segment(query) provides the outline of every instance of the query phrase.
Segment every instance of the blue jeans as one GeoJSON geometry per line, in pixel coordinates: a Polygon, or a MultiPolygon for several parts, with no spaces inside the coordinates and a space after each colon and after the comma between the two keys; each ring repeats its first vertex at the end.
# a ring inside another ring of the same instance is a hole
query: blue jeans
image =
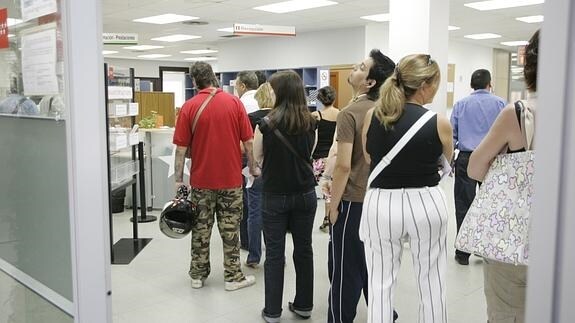
{"type": "Polygon", "coordinates": [[[285,240],[288,227],[291,232],[294,247],[293,256],[296,274],[296,293],[293,303],[294,308],[304,311],[311,311],[313,307],[313,285],[314,277],[313,260],[312,233],[315,214],[317,206],[317,201],[315,190],[304,193],[299,193],[286,195],[269,193],[262,193],[262,206],[263,228],[266,241],[266,258],[264,267],[265,285],[265,303],[264,314],[269,317],[281,317],[284,281],[285,249],[285,240]]]}
{"type": "Polygon", "coordinates": [[[262,225],[261,205],[262,199],[262,191],[263,181],[261,177],[255,179],[253,186],[247,189],[248,201],[247,228],[249,244],[248,248],[249,252],[247,259],[247,263],[259,263],[261,258],[262,249],[261,247],[262,225]]]}

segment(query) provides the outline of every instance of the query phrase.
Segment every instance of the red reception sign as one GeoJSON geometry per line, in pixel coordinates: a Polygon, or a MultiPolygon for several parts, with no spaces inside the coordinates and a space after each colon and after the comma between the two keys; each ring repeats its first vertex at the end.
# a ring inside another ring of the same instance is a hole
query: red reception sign
{"type": "Polygon", "coordinates": [[[0,48],[8,48],[9,46],[8,34],[7,13],[7,8],[4,8],[0,9],[0,48]]]}

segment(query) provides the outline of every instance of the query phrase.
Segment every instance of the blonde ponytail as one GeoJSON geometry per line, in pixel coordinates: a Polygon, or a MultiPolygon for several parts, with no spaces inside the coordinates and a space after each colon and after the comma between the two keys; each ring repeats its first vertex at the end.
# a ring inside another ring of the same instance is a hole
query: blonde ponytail
{"type": "Polygon", "coordinates": [[[383,124],[386,129],[390,128],[392,124],[396,122],[402,114],[406,99],[405,91],[402,86],[398,86],[398,78],[396,73],[395,73],[385,81],[380,91],[380,99],[375,108],[374,113],[377,119],[383,124]]]}
{"type": "Polygon", "coordinates": [[[407,56],[400,60],[392,76],[387,79],[380,89],[380,98],[373,113],[386,129],[390,129],[393,125],[402,115],[406,102],[411,99],[416,92],[426,83],[430,84],[434,82],[439,82],[440,76],[439,66],[429,55],[421,54],[407,56]]]}

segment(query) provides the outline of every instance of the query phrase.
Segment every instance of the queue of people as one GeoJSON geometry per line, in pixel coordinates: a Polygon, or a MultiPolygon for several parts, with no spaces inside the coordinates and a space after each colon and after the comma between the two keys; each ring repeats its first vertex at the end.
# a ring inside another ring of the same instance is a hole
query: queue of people
{"type": "MultiPolygon", "coordinates": [[[[425,108],[435,97],[442,77],[439,66],[432,56],[425,54],[408,55],[396,63],[376,49],[355,66],[347,80],[355,96],[343,109],[334,108],[336,93],[332,87],[319,88],[318,97],[324,109],[311,113],[308,109],[305,90],[300,76],[292,71],[278,71],[267,80],[253,72],[240,72],[236,81],[240,98],[221,91],[209,64],[201,62],[192,65],[191,74],[200,92],[182,107],[173,140],[176,145],[176,183],[181,186],[186,151],[190,151],[193,160],[190,173],[191,199],[198,206],[199,218],[192,231],[192,259],[189,273],[193,288],[202,288],[210,272],[210,236],[215,217],[224,246],[225,288],[230,291],[255,285],[255,276],[245,276],[241,271],[240,246],[250,251],[244,265],[256,268],[264,258],[265,303],[261,314],[264,322],[280,322],[283,302],[286,236],[291,233],[296,279],[295,293],[287,304],[287,309],[303,319],[311,317],[314,304],[314,264],[312,234],[318,199],[315,188],[319,180],[324,193],[326,213],[321,229],[327,228],[330,235],[327,266],[330,282],[327,322],[354,322],[358,302],[362,296],[368,306],[368,322],[393,323],[399,316],[394,310],[394,290],[405,242],[409,242],[418,290],[419,322],[448,322],[446,294],[448,209],[447,197],[438,184],[450,160],[455,167],[455,207],[458,230],[493,160],[500,152],[513,153],[533,148],[524,140],[524,114],[533,122],[536,105],[537,60],[539,35],[537,31],[526,48],[525,80],[531,95],[528,101],[506,106],[504,100],[493,95],[490,72],[481,68],[471,75],[472,94],[455,104],[450,120],[425,108]],[[240,235],[241,218],[246,219],[244,234],[240,235]],[[242,155],[244,159],[246,180],[242,179],[242,155]],[[525,111],[517,113],[518,105],[526,105],[525,111]],[[266,255],[262,257],[262,240],[266,255]]],[[[489,323],[524,322],[526,267],[484,258],[485,292],[489,323]]],[[[459,265],[468,265],[470,253],[456,249],[455,258],[459,265]]]]}

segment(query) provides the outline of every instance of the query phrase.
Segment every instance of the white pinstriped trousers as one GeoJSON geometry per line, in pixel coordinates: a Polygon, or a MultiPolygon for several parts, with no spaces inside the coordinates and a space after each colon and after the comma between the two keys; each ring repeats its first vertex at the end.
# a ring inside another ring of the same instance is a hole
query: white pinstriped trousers
{"type": "Polygon", "coordinates": [[[368,310],[368,323],[393,323],[393,291],[401,263],[403,248],[402,239],[409,237],[419,297],[419,323],[447,323],[446,282],[446,255],[447,218],[448,212],[444,192],[437,187],[409,189],[369,189],[365,196],[360,227],[360,238],[364,243],[368,274],[369,293],[368,310]]]}

